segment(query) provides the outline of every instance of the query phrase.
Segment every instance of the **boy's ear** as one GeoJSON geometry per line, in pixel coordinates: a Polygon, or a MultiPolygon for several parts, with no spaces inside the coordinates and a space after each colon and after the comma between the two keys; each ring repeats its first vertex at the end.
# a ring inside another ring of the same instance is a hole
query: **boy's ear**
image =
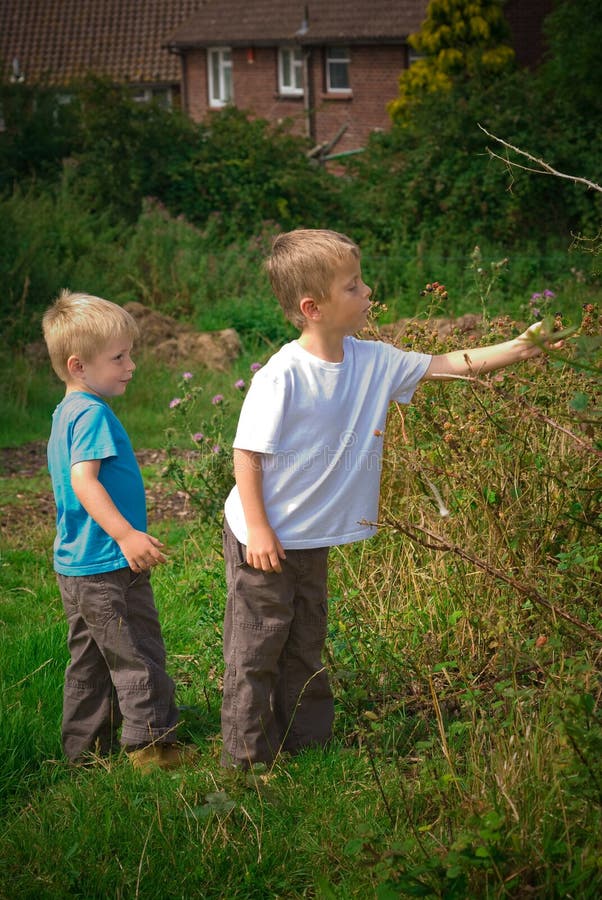
{"type": "Polygon", "coordinates": [[[84,369],[83,364],[79,357],[75,355],[71,355],[67,361],[67,371],[71,377],[76,377],[82,374],[84,369]]]}
{"type": "Polygon", "coordinates": [[[300,302],[299,307],[302,314],[305,318],[314,321],[318,320],[321,314],[319,306],[313,298],[309,297],[303,297],[300,302]]]}

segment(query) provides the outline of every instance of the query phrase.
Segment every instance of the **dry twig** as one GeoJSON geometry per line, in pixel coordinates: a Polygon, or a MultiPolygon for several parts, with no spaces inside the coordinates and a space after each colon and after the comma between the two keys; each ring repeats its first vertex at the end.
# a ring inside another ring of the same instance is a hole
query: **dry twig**
{"type": "Polygon", "coordinates": [[[518,168],[536,174],[550,175],[568,180],[576,184],[583,184],[589,189],[602,192],[602,186],[583,177],[570,175],[560,172],[544,161],[492,134],[486,130],[483,126],[479,125],[479,127],[488,137],[502,145],[507,151],[511,151],[535,164],[538,168],[522,165],[510,159],[508,155],[504,156],[496,153],[489,148],[487,148],[490,157],[498,159],[508,166],[518,168]]]}

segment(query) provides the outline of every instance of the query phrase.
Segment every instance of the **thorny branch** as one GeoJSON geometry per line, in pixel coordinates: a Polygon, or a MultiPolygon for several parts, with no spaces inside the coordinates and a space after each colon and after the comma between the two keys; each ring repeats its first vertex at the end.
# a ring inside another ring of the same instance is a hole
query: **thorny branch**
{"type": "Polygon", "coordinates": [[[588,188],[602,193],[602,186],[583,177],[570,175],[560,172],[544,161],[492,134],[479,124],[479,128],[490,138],[505,147],[507,151],[511,151],[535,164],[538,168],[522,165],[510,159],[507,152],[505,156],[496,153],[489,148],[487,148],[489,154],[491,158],[499,159],[509,167],[513,167],[537,174],[549,175],[565,179],[577,184],[583,184],[588,188]]]}
{"type": "Polygon", "coordinates": [[[461,558],[471,563],[492,577],[506,583],[519,593],[545,608],[555,616],[564,619],[597,641],[602,643],[602,633],[546,600],[533,586],[521,582],[493,566],[485,560],[434,532],[422,526],[415,524],[410,527],[396,519],[388,518],[379,523],[371,522],[365,524],[381,527],[389,527],[405,535],[414,541],[429,549],[454,553],[461,558]]]}

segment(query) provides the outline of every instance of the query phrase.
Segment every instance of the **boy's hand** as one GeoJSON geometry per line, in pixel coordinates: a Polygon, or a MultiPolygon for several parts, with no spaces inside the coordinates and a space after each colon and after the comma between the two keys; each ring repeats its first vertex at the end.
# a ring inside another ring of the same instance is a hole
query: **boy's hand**
{"type": "Polygon", "coordinates": [[[118,541],[119,546],[127,560],[132,571],[137,572],[148,570],[157,565],[166,562],[166,557],[161,550],[163,544],[156,538],[143,532],[132,529],[125,537],[118,541]]]}
{"type": "Polygon", "coordinates": [[[269,527],[248,528],[246,562],[252,567],[267,572],[281,573],[282,569],[279,561],[286,558],[285,552],[274,531],[269,527]]]}
{"type": "Polygon", "coordinates": [[[516,339],[523,344],[521,351],[521,358],[526,359],[530,358],[550,349],[556,350],[562,348],[563,344],[563,340],[554,340],[555,334],[547,334],[544,327],[544,323],[540,321],[535,323],[528,328],[516,339]]]}

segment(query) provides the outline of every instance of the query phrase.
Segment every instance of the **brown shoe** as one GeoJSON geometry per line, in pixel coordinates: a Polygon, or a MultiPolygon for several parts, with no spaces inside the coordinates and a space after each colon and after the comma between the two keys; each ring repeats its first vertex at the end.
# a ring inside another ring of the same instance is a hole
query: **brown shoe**
{"type": "Polygon", "coordinates": [[[172,769],[191,764],[198,760],[198,752],[193,748],[174,743],[167,744],[161,743],[147,746],[126,753],[134,768],[143,774],[147,774],[157,769],[172,769]]]}

